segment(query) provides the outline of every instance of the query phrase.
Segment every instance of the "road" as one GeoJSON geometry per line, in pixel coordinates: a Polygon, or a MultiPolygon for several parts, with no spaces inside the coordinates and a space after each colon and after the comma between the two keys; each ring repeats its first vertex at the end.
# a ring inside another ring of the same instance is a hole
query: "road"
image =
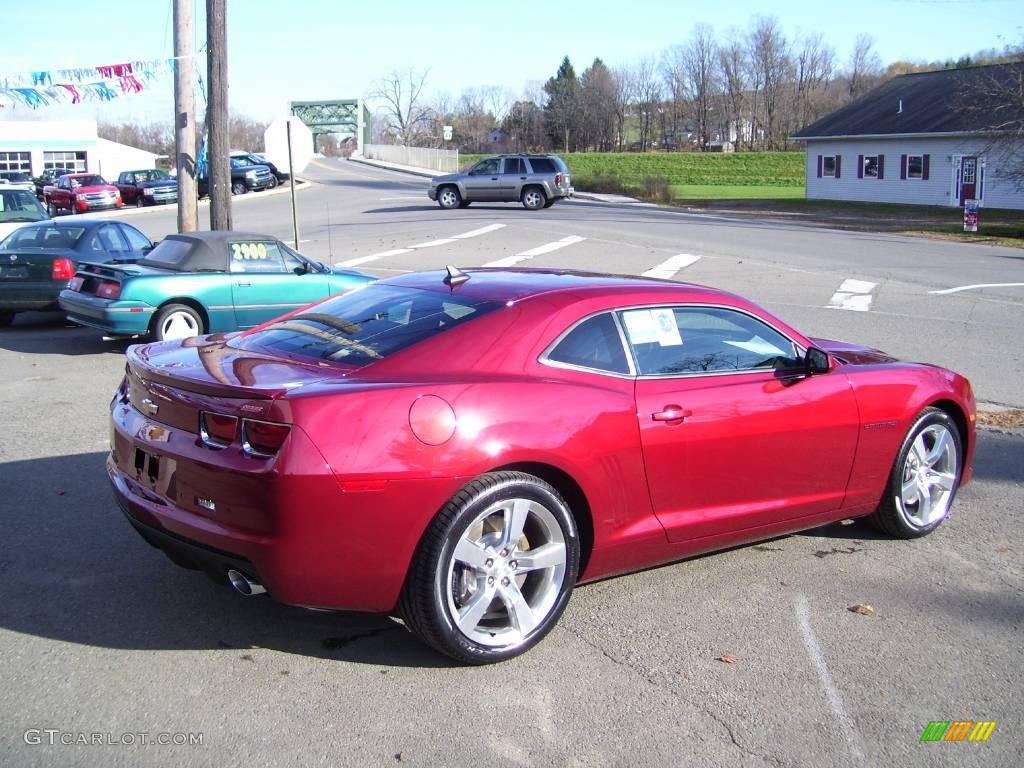
{"type": "MultiPolygon", "coordinates": [[[[859,523],[837,525],[582,587],[553,634],[526,656],[495,668],[467,669],[449,665],[386,618],[307,612],[237,595],[175,565],[137,539],[111,501],[102,470],[108,438],[106,407],[123,371],[123,343],[103,342],[90,330],[67,327],[57,316],[26,315],[0,334],[5,386],[0,394],[0,521],[0,764],[7,766],[180,765],[385,765],[1004,766],[1024,764],[1023,562],[1024,433],[983,429],[979,438],[975,482],[963,489],[950,520],[932,536],[913,542],[889,540],[859,523]],[[999,723],[985,744],[919,742],[932,720],[994,720],[999,723]],[[142,746],[142,735],[202,733],[202,746],[142,746]],[[59,744],[80,737],[133,744],[59,744]],[[850,612],[855,603],[874,606],[871,617],[850,612]]],[[[512,205],[486,205],[445,213],[425,199],[423,179],[322,159],[307,173],[316,183],[299,193],[301,248],[314,257],[386,275],[396,271],[499,261],[636,273],[654,270],[743,292],[811,334],[866,342],[904,356],[950,365],[972,376],[980,398],[1022,406],[1021,286],[929,293],[976,284],[1024,282],[1021,251],[801,228],[770,221],[732,221],[637,206],[568,201],[534,214],[512,205]]],[[[247,197],[234,207],[235,227],[292,236],[288,194],[247,197]]],[[[154,238],[174,230],[173,208],[123,214],[154,238]]]]}

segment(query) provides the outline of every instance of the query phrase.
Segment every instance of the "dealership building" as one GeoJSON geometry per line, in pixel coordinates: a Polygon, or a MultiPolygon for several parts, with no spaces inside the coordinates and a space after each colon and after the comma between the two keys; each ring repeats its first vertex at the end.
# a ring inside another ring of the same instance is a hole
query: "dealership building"
{"type": "Polygon", "coordinates": [[[48,169],[61,168],[73,171],[98,173],[108,179],[115,179],[122,171],[154,167],[159,155],[100,138],[95,121],[0,121],[0,171],[19,171],[35,176],[48,169]]]}

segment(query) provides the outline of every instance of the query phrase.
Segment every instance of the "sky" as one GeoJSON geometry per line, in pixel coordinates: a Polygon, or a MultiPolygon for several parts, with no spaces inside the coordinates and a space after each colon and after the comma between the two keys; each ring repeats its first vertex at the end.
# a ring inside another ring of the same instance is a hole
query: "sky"
{"type": "MultiPolygon", "coordinates": [[[[579,74],[598,56],[609,66],[631,65],[645,57],[659,57],[669,46],[685,43],[696,23],[707,23],[721,36],[732,27],[747,30],[756,14],[771,13],[789,38],[820,31],[845,63],[859,33],[871,34],[883,63],[899,60],[934,61],[1024,42],[1024,0],[776,0],[771,4],[749,0],[718,2],[678,0],[559,0],[518,6],[513,4],[398,0],[379,2],[331,2],[327,0],[227,0],[230,110],[266,121],[287,113],[289,100],[369,98],[377,81],[394,71],[427,72],[427,92],[458,98],[464,89],[481,86],[502,86],[514,99],[533,91],[554,74],[566,54],[579,74]]],[[[0,76],[29,71],[80,68],[172,56],[171,0],[137,0],[121,3],[76,0],[59,5],[21,0],[0,0],[5,32],[0,52],[0,76]]],[[[0,119],[98,119],[112,122],[172,120],[173,88],[169,78],[146,93],[122,98],[112,103],[0,109],[0,119]]],[[[205,42],[205,0],[195,0],[197,49],[205,42]]],[[[198,58],[197,69],[205,77],[205,57],[198,58]]]]}

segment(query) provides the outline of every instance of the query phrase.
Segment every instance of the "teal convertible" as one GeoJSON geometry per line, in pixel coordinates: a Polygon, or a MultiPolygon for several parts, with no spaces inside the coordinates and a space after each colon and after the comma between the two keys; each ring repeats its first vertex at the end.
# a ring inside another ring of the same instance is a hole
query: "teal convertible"
{"type": "Polygon", "coordinates": [[[81,263],[67,288],[60,293],[59,304],[73,322],[100,330],[109,336],[149,336],[159,341],[250,328],[309,304],[372,281],[374,277],[357,271],[332,269],[301,254],[268,235],[222,231],[170,234],[138,262],[122,265],[81,263]]]}

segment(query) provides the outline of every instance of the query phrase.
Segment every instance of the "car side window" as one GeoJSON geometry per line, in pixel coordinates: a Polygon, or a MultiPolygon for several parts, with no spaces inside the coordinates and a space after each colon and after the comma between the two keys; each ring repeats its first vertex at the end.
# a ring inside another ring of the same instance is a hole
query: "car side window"
{"type": "Polygon", "coordinates": [[[130,250],[142,250],[153,245],[146,236],[138,230],[131,226],[124,224],[119,224],[122,233],[128,242],[130,250]]]}
{"type": "Polygon", "coordinates": [[[521,158],[506,158],[504,161],[504,173],[507,174],[524,175],[526,172],[524,163],[521,158]]]}
{"type": "Polygon", "coordinates": [[[552,174],[556,172],[554,163],[549,158],[530,158],[529,161],[535,174],[552,174]]]}
{"type": "Polygon", "coordinates": [[[630,368],[617,326],[610,312],[606,312],[587,319],[577,325],[568,332],[547,355],[548,361],[584,368],[622,374],[630,374],[630,368]]]}
{"type": "Polygon", "coordinates": [[[281,274],[285,272],[284,261],[279,247],[275,242],[257,241],[237,241],[228,243],[229,252],[230,272],[235,273],[244,273],[248,274],[265,273],[281,274]]]}
{"type": "Polygon", "coordinates": [[[491,174],[497,174],[499,171],[500,158],[488,158],[477,163],[472,169],[474,173],[482,175],[491,174]]]}
{"type": "Polygon", "coordinates": [[[620,315],[639,375],[684,375],[783,369],[800,366],[799,351],[793,342],[760,320],[740,311],[717,307],[688,306],[623,310],[620,315]]]}

